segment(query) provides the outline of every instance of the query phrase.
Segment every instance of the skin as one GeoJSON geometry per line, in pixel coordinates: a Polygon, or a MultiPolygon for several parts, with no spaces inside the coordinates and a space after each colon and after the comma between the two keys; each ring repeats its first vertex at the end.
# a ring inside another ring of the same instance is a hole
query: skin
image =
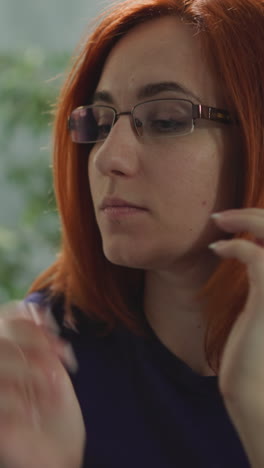
{"type": "Polygon", "coordinates": [[[264,407],[263,403],[264,385],[263,359],[264,347],[263,340],[264,318],[264,218],[264,210],[259,208],[245,208],[238,210],[229,210],[218,215],[215,221],[224,230],[231,233],[248,232],[252,235],[252,241],[241,239],[235,239],[216,242],[211,248],[219,255],[224,258],[235,258],[246,266],[248,276],[249,290],[246,302],[230,332],[224,349],[219,376],[219,385],[226,407],[243,444],[252,468],[260,468],[264,466],[263,432],[264,428],[264,407]]]}
{"type": "MultiPolygon", "coordinates": [[[[94,145],[89,157],[88,171],[92,197],[97,221],[102,238],[104,254],[113,263],[134,268],[140,268],[146,271],[145,282],[144,310],[150,324],[161,341],[174,353],[201,374],[210,375],[204,356],[203,345],[205,326],[201,317],[200,309],[193,297],[212,272],[218,261],[213,253],[208,250],[208,244],[218,239],[221,233],[210,218],[211,213],[232,207],[234,203],[234,170],[232,166],[234,159],[234,128],[208,121],[200,121],[191,135],[145,143],[134,133],[129,117],[121,117],[115,125],[107,139],[94,145]],[[98,208],[105,196],[119,197],[149,209],[139,215],[111,220],[98,208]]],[[[119,113],[130,109],[139,102],[137,94],[139,88],[151,82],[175,81],[183,85],[200,99],[191,98],[193,102],[223,108],[227,108],[217,80],[212,74],[203,54],[199,40],[192,29],[174,17],[166,17],[138,26],[121,39],[109,55],[96,90],[107,91],[113,96],[113,105],[119,113]]],[[[188,95],[173,91],[157,93],[153,98],[177,97],[190,99],[188,95]]]]}
{"type": "Polygon", "coordinates": [[[68,363],[68,368],[74,369],[67,353],[64,342],[54,333],[53,325],[43,321],[44,314],[36,307],[33,316],[34,305],[30,309],[21,303],[11,304],[7,307],[1,307],[0,334],[0,466],[8,468],[33,468],[37,466],[41,468],[80,468],[82,460],[85,440],[85,430],[81,410],[70,379],[63,364],[68,363]]]}

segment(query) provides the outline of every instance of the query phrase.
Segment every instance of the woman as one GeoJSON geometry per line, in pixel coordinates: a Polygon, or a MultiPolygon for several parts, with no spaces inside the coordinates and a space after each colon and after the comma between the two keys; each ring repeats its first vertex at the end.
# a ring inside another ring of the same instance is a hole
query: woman
{"type": "Polygon", "coordinates": [[[263,85],[264,8],[261,0],[147,0],[143,3],[129,1],[113,6],[85,42],[59,97],[54,132],[54,180],[62,226],[62,248],[56,262],[33,284],[25,306],[2,319],[0,347],[2,366],[0,461],[8,467],[124,467],[264,467],[264,455],[262,447],[264,374],[262,365],[264,316],[263,278],[264,274],[263,111],[264,100],[263,85]],[[50,310],[59,326],[60,338],[49,329],[50,310]],[[69,376],[62,364],[74,369],[74,359],[70,349],[74,350],[79,370],[69,376]]]}

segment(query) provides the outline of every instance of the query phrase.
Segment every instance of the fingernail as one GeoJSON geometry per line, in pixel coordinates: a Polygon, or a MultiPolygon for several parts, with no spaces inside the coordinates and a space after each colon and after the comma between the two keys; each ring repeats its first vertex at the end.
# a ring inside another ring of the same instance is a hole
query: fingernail
{"type": "Polygon", "coordinates": [[[50,331],[54,332],[57,335],[59,335],[60,331],[60,329],[51,311],[51,308],[46,306],[45,309],[43,316],[44,314],[44,323],[50,331]]]}
{"type": "Polygon", "coordinates": [[[212,243],[208,245],[208,248],[213,250],[217,247],[216,243],[212,243]]]}
{"type": "Polygon", "coordinates": [[[217,250],[220,249],[225,246],[228,242],[229,241],[217,241],[219,242],[215,242],[208,245],[208,248],[213,250],[217,250]]]}
{"type": "Polygon", "coordinates": [[[221,217],[221,213],[213,213],[211,216],[211,218],[215,219],[219,219],[221,217]]]}
{"type": "Polygon", "coordinates": [[[66,343],[64,346],[62,357],[62,360],[63,362],[66,366],[72,373],[76,373],[78,369],[78,363],[76,358],[72,347],[70,343],[66,343]]]}
{"type": "Polygon", "coordinates": [[[41,306],[35,303],[31,302],[25,302],[25,307],[27,314],[37,325],[42,326],[44,325],[49,331],[56,335],[58,335],[60,330],[58,325],[53,316],[51,310],[49,306],[41,306]]]}
{"type": "Polygon", "coordinates": [[[43,319],[38,309],[36,308],[38,307],[35,303],[29,302],[25,302],[24,305],[24,316],[31,318],[35,323],[37,325],[43,325],[43,319]]]}

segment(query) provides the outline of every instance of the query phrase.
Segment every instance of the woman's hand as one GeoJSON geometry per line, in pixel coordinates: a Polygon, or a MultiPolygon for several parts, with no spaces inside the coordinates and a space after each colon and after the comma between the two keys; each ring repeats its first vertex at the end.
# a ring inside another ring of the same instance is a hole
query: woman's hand
{"type": "Polygon", "coordinates": [[[210,246],[217,254],[224,258],[235,258],[245,264],[247,268],[249,287],[248,297],[244,307],[233,326],[226,343],[222,358],[219,375],[219,387],[232,420],[240,436],[250,460],[252,467],[264,467],[264,461],[264,331],[264,209],[241,209],[227,211],[213,217],[220,228],[230,233],[248,232],[253,235],[253,240],[232,239],[218,242],[210,246]]]}
{"type": "Polygon", "coordinates": [[[0,311],[0,466],[7,468],[77,468],[81,467],[85,436],[85,430],[80,408],[67,372],[61,362],[70,360],[65,353],[65,343],[49,331],[46,326],[42,325],[35,311],[32,316],[28,307],[20,307],[8,313],[0,311]]]}
{"type": "Polygon", "coordinates": [[[236,239],[225,240],[217,242],[210,247],[223,258],[236,258],[247,266],[249,286],[249,294],[245,305],[231,331],[225,347],[219,375],[219,384],[222,391],[226,394],[235,394],[243,388],[253,387],[264,394],[264,209],[241,209],[239,210],[230,210],[213,216],[218,226],[222,229],[231,233],[248,232],[254,235],[255,241],[236,239]]]}

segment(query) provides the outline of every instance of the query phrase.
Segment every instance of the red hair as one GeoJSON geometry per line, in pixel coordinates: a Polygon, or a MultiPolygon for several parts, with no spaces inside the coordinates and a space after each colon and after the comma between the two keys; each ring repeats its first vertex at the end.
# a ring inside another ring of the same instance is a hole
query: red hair
{"type": "MultiPolygon", "coordinates": [[[[73,144],[67,130],[67,117],[73,109],[90,101],[96,87],[107,56],[118,40],[137,24],[168,15],[177,15],[194,28],[199,35],[210,62],[226,94],[230,107],[237,115],[240,125],[240,135],[243,151],[241,157],[239,178],[240,188],[239,207],[264,207],[264,160],[263,156],[264,142],[264,65],[263,61],[264,41],[264,12],[262,0],[150,0],[138,1],[129,0],[112,6],[101,18],[92,35],[85,40],[58,98],[54,130],[54,180],[57,202],[62,224],[62,244],[60,253],[53,265],[38,277],[31,287],[30,292],[47,288],[52,297],[63,296],[67,318],[72,317],[71,305],[76,305],[88,316],[105,325],[107,334],[120,322],[136,333],[143,334],[143,324],[144,316],[141,305],[141,301],[144,285],[144,275],[143,271],[116,266],[108,261],[103,254],[101,240],[94,214],[88,181],[87,168],[89,146],[73,144]]],[[[207,323],[205,347],[208,362],[216,372],[219,368],[223,348],[230,330],[244,304],[248,290],[247,277],[245,267],[234,260],[223,260],[199,295],[206,300],[205,316],[207,323]]]]}

